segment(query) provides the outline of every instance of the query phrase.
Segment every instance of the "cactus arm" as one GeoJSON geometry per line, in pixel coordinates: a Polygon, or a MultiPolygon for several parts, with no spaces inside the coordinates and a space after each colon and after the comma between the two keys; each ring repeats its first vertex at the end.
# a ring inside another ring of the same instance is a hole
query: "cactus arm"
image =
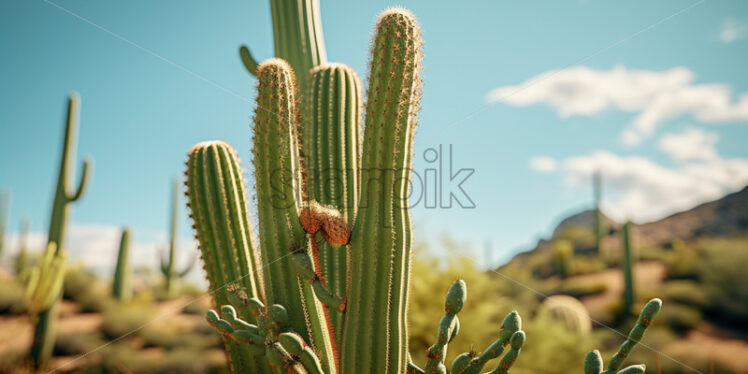
{"type": "Polygon", "coordinates": [[[126,303],[130,301],[132,295],[131,278],[129,259],[130,230],[126,228],[122,230],[120,243],[114,277],[112,287],[112,293],[115,298],[122,303],[126,303]]]}
{"type": "Polygon", "coordinates": [[[190,261],[181,272],[178,272],[177,274],[179,278],[184,278],[193,268],[196,262],[196,257],[191,257],[190,261]]]}
{"type": "Polygon", "coordinates": [[[396,7],[380,15],[373,45],[363,144],[360,204],[351,238],[350,281],[348,303],[343,335],[342,368],[344,373],[402,373],[407,368],[407,341],[406,292],[409,280],[406,272],[410,259],[409,211],[407,205],[407,182],[410,176],[410,155],[412,151],[412,135],[416,125],[415,115],[420,94],[419,78],[421,47],[420,30],[414,16],[408,11],[396,7]]]}
{"type": "Polygon", "coordinates": [[[90,181],[89,172],[92,168],[93,160],[90,158],[85,158],[82,165],[82,170],[79,179],[78,187],[74,194],[70,195],[69,200],[70,202],[74,202],[78,200],[82,196],[86,189],[90,181]]]}
{"type": "Polygon", "coordinates": [[[457,315],[464,305],[467,294],[466,283],[462,280],[458,280],[451,285],[447,293],[445,304],[445,313],[440,322],[437,334],[437,341],[427,351],[427,362],[424,371],[427,374],[446,374],[446,367],[444,363],[448,343],[456,336],[459,329],[459,322],[457,315]]]}
{"type": "MultiPolygon", "coordinates": [[[[262,297],[259,271],[261,267],[254,261],[256,248],[246,205],[246,194],[238,158],[235,151],[227,142],[204,142],[196,145],[190,150],[187,163],[186,178],[188,205],[196,236],[215,304],[224,305],[229,303],[229,286],[238,284],[252,297],[262,297]]],[[[225,338],[224,342],[234,372],[254,372],[269,373],[269,368],[254,358],[249,348],[225,338]]],[[[254,321],[254,315],[247,313],[241,316],[250,321],[254,321]]]]}
{"type": "Polygon", "coordinates": [[[240,57],[244,65],[247,70],[251,75],[256,76],[256,72],[258,65],[259,65],[255,59],[252,55],[248,47],[241,45],[239,51],[240,57]]]}
{"type": "Polygon", "coordinates": [[[584,360],[584,374],[600,374],[603,369],[603,361],[599,351],[597,349],[592,351],[588,352],[584,360]]]}
{"type": "Polygon", "coordinates": [[[302,167],[299,155],[295,76],[287,63],[279,59],[270,59],[259,66],[257,71],[258,85],[257,108],[255,112],[254,141],[254,156],[256,189],[260,227],[261,252],[268,303],[285,305],[288,309],[290,323],[294,330],[307,340],[319,355],[324,369],[332,374],[336,372],[337,362],[337,349],[331,335],[328,313],[315,296],[312,286],[298,275],[291,254],[301,248],[307,250],[309,243],[299,220],[299,211],[302,201],[302,167]]]}
{"type": "Polygon", "coordinates": [[[510,348],[500,361],[500,362],[496,369],[490,372],[490,374],[508,374],[511,367],[516,360],[525,341],[525,333],[522,331],[516,331],[512,336],[510,340],[510,348]]]}
{"type": "Polygon", "coordinates": [[[619,348],[619,349],[609,361],[607,370],[604,371],[603,374],[613,374],[617,372],[625,359],[630,353],[636,344],[640,341],[643,336],[645,331],[659,312],[662,305],[662,301],[656,298],[649,301],[643,308],[634,327],[633,327],[624,343],[619,348]]]}

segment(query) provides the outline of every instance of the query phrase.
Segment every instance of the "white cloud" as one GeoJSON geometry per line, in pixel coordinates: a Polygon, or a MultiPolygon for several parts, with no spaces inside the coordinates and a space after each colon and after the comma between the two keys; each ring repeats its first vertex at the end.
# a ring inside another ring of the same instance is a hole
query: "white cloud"
{"type": "Polygon", "coordinates": [[[720,197],[727,193],[737,191],[748,184],[748,159],[742,158],[727,159],[719,157],[714,147],[718,137],[714,134],[695,129],[689,129],[681,133],[667,134],[660,139],[660,149],[677,162],[675,166],[667,167],[640,156],[619,156],[607,151],[597,151],[587,155],[571,157],[558,162],[569,186],[587,185],[592,174],[598,171],[602,171],[605,187],[603,209],[606,214],[619,221],[630,219],[641,222],[659,219],[671,214],[720,197]]]}
{"type": "Polygon", "coordinates": [[[690,128],[681,133],[671,133],[663,135],[658,142],[658,148],[663,152],[669,155],[673,160],[681,162],[698,160],[705,161],[716,160],[718,157],[715,145],[719,138],[716,133],[707,132],[697,128],[690,128]]]}
{"type": "Polygon", "coordinates": [[[723,84],[694,84],[694,74],[688,68],[678,67],[661,72],[645,70],[631,70],[619,66],[609,70],[596,70],[586,67],[576,67],[546,72],[515,86],[503,86],[490,91],[487,97],[489,102],[499,102],[515,106],[527,106],[544,103],[556,109],[559,116],[566,118],[574,115],[589,116],[611,109],[638,114],[622,135],[623,142],[634,146],[654,133],[658,125],[667,120],[682,115],[689,115],[702,123],[720,123],[738,121],[748,121],[748,93],[743,93],[733,102],[730,88],[723,84]]]}
{"type": "Polygon", "coordinates": [[[545,173],[550,173],[556,171],[558,164],[556,160],[552,158],[543,156],[538,156],[530,159],[529,164],[530,168],[537,171],[545,173]]]}
{"type": "Polygon", "coordinates": [[[748,25],[742,22],[732,19],[728,19],[723,23],[719,33],[719,38],[722,43],[728,44],[741,39],[745,38],[748,34],[748,25]]]}
{"type": "MultiPolygon", "coordinates": [[[[105,277],[113,275],[121,236],[121,228],[115,226],[90,224],[83,225],[73,224],[68,230],[68,236],[66,240],[66,249],[69,254],[69,264],[81,263],[86,267],[105,277]]],[[[147,266],[157,272],[160,265],[159,258],[168,247],[165,232],[157,240],[147,241],[139,241],[137,230],[134,230],[131,238],[130,249],[131,267],[147,266]]],[[[177,268],[182,270],[191,259],[198,254],[196,242],[192,240],[179,240],[177,250],[177,268]]],[[[37,252],[42,251],[46,244],[46,234],[39,232],[30,232],[28,238],[28,247],[30,251],[37,252]]],[[[18,251],[19,234],[15,233],[9,233],[7,244],[8,251],[2,256],[6,258],[14,258],[18,251]]],[[[195,271],[201,267],[197,263],[187,278],[194,283],[203,284],[204,278],[200,271],[195,271]]]]}

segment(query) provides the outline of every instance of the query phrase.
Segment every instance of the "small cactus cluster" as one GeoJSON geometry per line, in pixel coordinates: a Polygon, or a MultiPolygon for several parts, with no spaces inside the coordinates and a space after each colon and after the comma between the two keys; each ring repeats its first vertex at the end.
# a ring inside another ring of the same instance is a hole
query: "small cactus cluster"
{"type": "Polygon", "coordinates": [[[177,222],[179,205],[178,201],[179,195],[179,180],[174,178],[172,186],[172,195],[170,217],[170,230],[168,255],[160,257],[160,270],[165,280],[164,286],[167,298],[174,297],[176,292],[176,281],[183,278],[192,270],[194,263],[194,258],[184,269],[180,271],[176,269],[176,250],[177,222]]]}
{"type": "MultiPolygon", "coordinates": [[[[75,141],[79,117],[79,107],[80,97],[74,93],[69,96],[67,118],[61,160],[49,228],[47,249],[44,256],[49,256],[55,259],[64,259],[64,253],[63,248],[68,220],[71,214],[72,204],[81,198],[89,181],[92,161],[88,158],[84,161],[77,189],[73,190],[70,182],[73,172],[72,160],[75,156],[75,141]]],[[[55,336],[55,329],[60,293],[58,288],[49,303],[45,303],[34,319],[35,323],[33,342],[30,354],[33,365],[38,368],[45,367],[51,357],[55,336]]],[[[51,276],[45,273],[42,278],[51,276]]]]}
{"type": "Polygon", "coordinates": [[[662,303],[660,299],[651,299],[643,308],[634,326],[618,350],[609,361],[607,369],[603,370],[604,366],[601,354],[598,350],[589,351],[584,360],[584,370],[585,374],[644,374],[646,370],[645,365],[641,364],[637,365],[633,365],[620,369],[624,361],[629,355],[636,344],[642,339],[646,329],[652,322],[661,309],[662,303]]]}
{"type": "Polygon", "coordinates": [[[129,257],[130,237],[130,229],[125,227],[122,231],[115,272],[112,285],[112,294],[119,302],[124,303],[129,302],[132,296],[131,273],[129,257]]]}

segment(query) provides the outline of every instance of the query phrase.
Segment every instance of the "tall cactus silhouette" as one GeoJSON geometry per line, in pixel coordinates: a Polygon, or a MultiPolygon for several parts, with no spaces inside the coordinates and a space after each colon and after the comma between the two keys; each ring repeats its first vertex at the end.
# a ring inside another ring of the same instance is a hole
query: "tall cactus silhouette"
{"type": "Polygon", "coordinates": [[[24,273],[29,265],[28,242],[28,235],[30,227],[30,220],[28,217],[24,217],[21,222],[19,240],[19,247],[14,264],[15,268],[15,274],[20,275],[24,273]]]}
{"type": "Polygon", "coordinates": [[[181,271],[176,270],[176,247],[177,225],[179,204],[178,200],[180,191],[179,180],[175,178],[172,185],[172,195],[170,217],[169,246],[167,258],[160,257],[161,264],[160,268],[165,280],[165,285],[166,297],[174,297],[176,290],[175,282],[179,279],[183,278],[191,271],[194,264],[194,259],[181,271]]]}
{"type": "MultiPolygon", "coordinates": [[[[300,109],[296,75],[288,63],[278,58],[246,65],[258,77],[258,91],[254,122],[252,151],[256,186],[259,242],[253,237],[241,167],[234,149],[223,141],[200,142],[189,151],[186,175],[190,210],[203,261],[219,312],[211,309],[205,317],[223,336],[234,372],[352,373],[424,373],[410,361],[407,340],[407,294],[410,275],[411,224],[407,201],[414,134],[420,94],[421,33],[413,14],[397,7],[383,12],[378,19],[372,50],[364,131],[360,137],[360,81],[348,66],[322,63],[310,71],[300,109]]],[[[525,338],[518,313],[509,313],[497,340],[482,355],[465,357],[459,372],[475,373],[510,346],[494,372],[506,373],[518,355],[525,338]]],[[[446,304],[448,312],[440,325],[440,339],[429,357],[436,372],[447,372],[438,351],[446,349],[445,336],[453,339],[457,332],[456,314],[464,303],[465,283],[459,282],[449,289],[446,304]]],[[[292,13],[294,3],[308,8],[294,10],[303,15],[316,1],[272,1],[274,11],[284,9],[285,17],[292,13]]],[[[295,18],[286,26],[274,16],[274,26],[290,32],[298,25],[295,18]]],[[[298,49],[291,56],[310,52],[298,49]]]]}
{"type": "Polygon", "coordinates": [[[0,261],[2,258],[5,242],[5,235],[7,227],[7,223],[9,218],[10,205],[11,201],[11,194],[10,190],[4,190],[0,192],[0,261]]]}
{"type": "Polygon", "coordinates": [[[130,238],[130,229],[125,227],[122,231],[117,260],[112,287],[112,295],[123,304],[129,302],[132,296],[131,272],[129,256],[130,238]]]}
{"type": "Polygon", "coordinates": [[[623,315],[627,317],[631,315],[631,311],[635,298],[632,269],[634,261],[631,249],[630,228],[630,222],[626,222],[623,227],[622,232],[622,272],[624,276],[623,310],[623,315]]]}
{"type": "Polygon", "coordinates": [[[598,171],[593,174],[593,190],[594,200],[593,223],[594,227],[593,227],[595,238],[595,252],[599,254],[602,253],[602,240],[604,236],[605,226],[604,218],[600,209],[600,205],[602,197],[602,173],[598,171]]]}
{"type": "MultiPolygon", "coordinates": [[[[77,93],[72,93],[68,100],[68,108],[62,154],[49,228],[48,243],[54,245],[56,255],[60,255],[64,243],[68,220],[72,209],[71,203],[78,201],[82,196],[89,181],[92,161],[88,158],[84,161],[77,189],[73,190],[70,180],[74,171],[72,163],[75,156],[75,142],[79,118],[79,106],[80,98],[77,93]]],[[[44,367],[51,356],[55,338],[55,328],[58,310],[59,291],[54,301],[50,303],[49,307],[39,313],[35,321],[34,338],[30,353],[33,364],[37,367],[44,367]]]]}

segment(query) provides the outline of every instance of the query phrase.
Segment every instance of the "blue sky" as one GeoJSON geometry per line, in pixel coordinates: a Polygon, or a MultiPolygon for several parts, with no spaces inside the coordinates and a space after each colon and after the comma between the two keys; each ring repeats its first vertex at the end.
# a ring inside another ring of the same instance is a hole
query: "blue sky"
{"type": "MultiPolygon", "coordinates": [[[[322,20],[329,61],[349,63],[365,78],[372,27],[378,12],[392,5],[409,7],[420,19],[425,40],[424,87],[414,166],[416,173],[432,166],[422,158],[426,150],[442,147],[444,158],[451,144],[453,167],[475,169],[463,186],[475,205],[474,209],[414,207],[417,240],[436,242],[446,233],[480,253],[484,242],[493,242],[495,262],[532,246],[539,237],[546,236],[563,216],[591,206],[589,172],[601,168],[606,176],[604,208],[612,217],[648,221],[738,189],[748,183],[748,99],[748,86],[748,3],[739,0],[637,1],[617,2],[603,1],[335,1],[322,1],[322,20]]],[[[96,160],[92,188],[75,208],[71,247],[84,247],[77,256],[103,266],[113,261],[117,227],[124,224],[134,227],[143,257],[155,258],[151,252],[166,236],[170,178],[181,175],[188,148],[200,140],[220,139],[232,142],[249,168],[249,126],[254,107],[255,81],[242,67],[236,49],[246,43],[259,60],[273,55],[268,1],[209,2],[38,0],[13,0],[0,3],[0,47],[3,52],[0,89],[0,186],[14,192],[9,229],[16,230],[21,216],[30,216],[38,239],[46,232],[59,155],[66,95],[74,89],[83,97],[78,159],[88,154],[96,160]]],[[[185,248],[192,245],[186,217],[180,226],[185,248]]]]}

